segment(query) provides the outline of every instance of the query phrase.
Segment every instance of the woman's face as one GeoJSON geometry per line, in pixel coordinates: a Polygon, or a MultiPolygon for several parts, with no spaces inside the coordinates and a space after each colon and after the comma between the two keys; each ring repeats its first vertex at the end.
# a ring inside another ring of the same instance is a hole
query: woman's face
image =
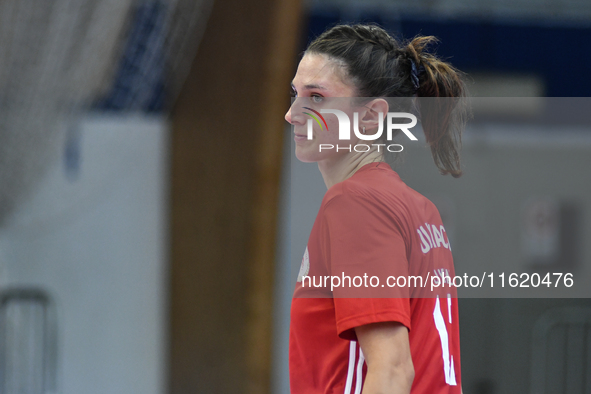
{"type": "MultiPolygon", "coordinates": [[[[341,110],[349,115],[349,119],[353,121],[352,113],[353,109],[350,105],[350,100],[334,99],[341,97],[355,97],[355,87],[349,81],[345,81],[339,64],[325,55],[319,54],[306,54],[300,62],[295,76],[292,82],[293,92],[296,98],[285,116],[286,120],[293,125],[296,157],[303,162],[316,162],[337,157],[349,152],[343,149],[338,152],[334,149],[320,149],[321,143],[325,147],[329,145],[336,147],[339,143],[338,136],[338,125],[337,116],[330,114],[324,114],[325,126],[321,120],[322,128],[311,116],[304,113],[314,113],[310,109],[320,112],[321,108],[341,110]],[[314,127],[312,139],[307,139],[307,123],[310,118],[314,127]]],[[[348,146],[356,141],[340,141],[342,146],[348,146]]]]}

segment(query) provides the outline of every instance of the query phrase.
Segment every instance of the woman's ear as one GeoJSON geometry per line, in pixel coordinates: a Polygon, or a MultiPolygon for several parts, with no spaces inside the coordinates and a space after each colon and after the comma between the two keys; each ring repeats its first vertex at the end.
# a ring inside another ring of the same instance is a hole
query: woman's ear
{"type": "Polygon", "coordinates": [[[360,130],[362,126],[368,131],[372,130],[376,130],[381,122],[383,122],[387,115],[389,108],[388,102],[384,99],[380,98],[377,98],[370,101],[364,105],[366,109],[363,115],[360,120],[360,130]]]}

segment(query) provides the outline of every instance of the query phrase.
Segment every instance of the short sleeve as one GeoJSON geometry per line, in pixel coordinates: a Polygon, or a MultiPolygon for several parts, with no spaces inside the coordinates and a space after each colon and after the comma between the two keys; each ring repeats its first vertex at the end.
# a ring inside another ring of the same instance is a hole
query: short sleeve
{"type": "MultiPolygon", "coordinates": [[[[399,277],[408,278],[409,268],[404,238],[401,231],[400,218],[389,208],[379,203],[373,196],[348,192],[343,192],[327,203],[324,213],[329,237],[329,266],[331,277],[338,277],[340,284],[332,289],[334,299],[337,329],[340,336],[346,339],[355,339],[354,327],[367,324],[388,321],[400,322],[410,329],[410,308],[408,287],[397,286],[399,277]]],[[[331,282],[336,285],[337,280],[331,282]]]]}

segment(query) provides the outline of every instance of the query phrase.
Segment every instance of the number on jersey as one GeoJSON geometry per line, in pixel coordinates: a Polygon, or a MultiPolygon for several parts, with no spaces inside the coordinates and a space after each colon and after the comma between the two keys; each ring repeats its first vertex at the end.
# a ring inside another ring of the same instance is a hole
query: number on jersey
{"type": "MultiPolygon", "coordinates": [[[[456,381],[453,357],[450,353],[450,341],[446,326],[441,309],[439,297],[437,297],[433,314],[435,325],[438,331],[441,341],[443,362],[444,370],[445,382],[449,385],[453,386],[457,385],[456,381]]],[[[451,304],[452,299],[449,294],[447,298],[448,318],[450,324],[452,323],[451,304]]]]}

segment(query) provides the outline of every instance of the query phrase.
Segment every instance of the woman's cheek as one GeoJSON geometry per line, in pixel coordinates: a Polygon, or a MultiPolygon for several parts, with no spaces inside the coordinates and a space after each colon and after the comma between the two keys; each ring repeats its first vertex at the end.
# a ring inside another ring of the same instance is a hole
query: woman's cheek
{"type": "Polygon", "coordinates": [[[338,126],[329,128],[329,130],[325,132],[326,140],[330,143],[337,144],[339,141],[339,135],[338,126]]]}

